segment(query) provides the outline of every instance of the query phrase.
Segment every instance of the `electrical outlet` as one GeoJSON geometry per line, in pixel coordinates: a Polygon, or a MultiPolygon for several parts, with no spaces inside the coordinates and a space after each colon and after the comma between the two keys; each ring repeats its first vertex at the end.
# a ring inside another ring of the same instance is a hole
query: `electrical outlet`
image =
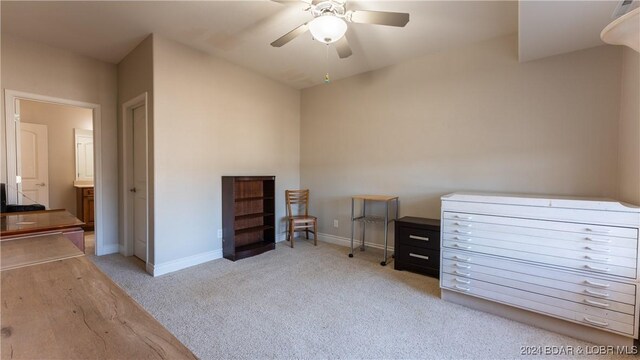
{"type": "Polygon", "coordinates": [[[217,238],[219,239],[223,237],[223,234],[222,229],[219,229],[217,232],[217,238]]]}
{"type": "Polygon", "coordinates": [[[339,227],[339,223],[337,219],[335,219],[334,218],[333,223],[334,228],[338,228],[339,227]]]}

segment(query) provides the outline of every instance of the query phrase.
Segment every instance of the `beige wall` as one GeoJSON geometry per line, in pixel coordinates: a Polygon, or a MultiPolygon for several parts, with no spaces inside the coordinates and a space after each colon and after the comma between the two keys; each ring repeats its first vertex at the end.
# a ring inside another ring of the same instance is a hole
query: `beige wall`
{"type": "MultiPolygon", "coordinates": [[[[221,175],[275,175],[277,191],[276,216],[284,217],[284,190],[299,187],[300,140],[300,92],[232,64],[154,35],[154,86],[155,228],[155,266],[173,260],[220,251],[222,245],[216,234],[221,227],[221,175]]],[[[277,232],[282,233],[284,229],[281,223],[277,232]]]]}
{"type": "MultiPolygon", "coordinates": [[[[147,110],[149,133],[153,134],[153,112],[154,108],[153,101],[153,36],[151,34],[142,42],[118,64],[118,108],[120,145],[123,141],[123,128],[131,124],[124,124],[122,105],[142,94],[147,93],[147,110]]],[[[154,263],[154,234],[153,197],[149,197],[149,212],[148,231],[149,243],[148,250],[150,263],[154,263]]],[[[125,203],[121,201],[119,207],[120,233],[120,244],[124,246],[124,209],[125,203]]],[[[153,156],[149,156],[149,182],[148,192],[153,195],[153,156]]],[[[119,192],[120,199],[125,194],[129,194],[127,190],[128,181],[121,177],[119,192]]],[[[119,146],[119,172],[123,175],[124,154],[119,146]]],[[[148,142],[149,154],[153,154],[153,140],[151,137],[148,142]]],[[[128,169],[128,174],[133,174],[132,169],[128,169]]]]}
{"type": "Polygon", "coordinates": [[[32,101],[20,101],[21,122],[46,125],[48,130],[49,194],[49,208],[54,209],[66,209],[77,216],[76,190],[73,185],[76,178],[75,157],[75,129],[93,130],[93,112],[89,109],[32,101]]]}
{"type": "MultiPolygon", "coordinates": [[[[118,248],[118,197],[117,136],[117,73],[116,66],[39,43],[13,36],[3,32],[1,36],[1,88],[72,100],[99,104],[101,108],[101,142],[102,146],[101,161],[101,171],[103,175],[102,203],[103,217],[103,241],[106,252],[116,252],[118,248]]],[[[6,156],[4,111],[2,111],[2,164],[3,181],[6,178],[6,156]]]]}
{"type": "Polygon", "coordinates": [[[619,145],[619,167],[620,195],[621,200],[633,204],[640,205],[640,70],[640,54],[624,46],[622,64],[622,89],[620,106],[619,145]]]}
{"type": "MultiPolygon", "coordinates": [[[[367,193],[400,195],[400,216],[440,217],[440,195],[462,190],[617,197],[618,110],[619,106],[621,49],[605,46],[525,63],[517,62],[516,36],[510,36],[451,51],[424,57],[336,82],[303,90],[301,124],[301,186],[311,190],[312,210],[320,219],[320,232],[349,238],[350,195],[367,193]],[[339,219],[339,229],[333,227],[333,219],[339,219]]],[[[381,231],[370,240],[381,242],[381,231]]]]}

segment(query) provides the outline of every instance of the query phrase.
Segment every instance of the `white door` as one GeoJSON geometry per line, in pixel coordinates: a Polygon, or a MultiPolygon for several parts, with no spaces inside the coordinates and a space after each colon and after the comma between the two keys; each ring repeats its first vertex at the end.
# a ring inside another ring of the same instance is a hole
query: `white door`
{"type": "Polygon", "coordinates": [[[146,142],[147,137],[146,130],[146,109],[144,105],[133,109],[132,124],[132,133],[133,145],[131,148],[133,151],[132,157],[133,163],[133,187],[131,190],[133,197],[133,217],[134,255],[146,262],[147,260],[147,160],[146,151],[147,147],[146,142]]]}
{"type": "Polygon", "coordinates": [[[32,204],[37,203],[49,208],[49,192],[48,169],[48,143],[47,126],[45,125],[26,123],[20,123],[20,173],[22,181],[21,186],[21,190],[22,194],[19,194],[20,204],[32,204]]]}
{"type": "Polygon", "coordinates": [[[76,180],[83,181],[92,181],[94,177],[93,170],[94,172],[93,160],[94,156],[93,151],[93,130],[75,129],[76,157],[76,180]]]}

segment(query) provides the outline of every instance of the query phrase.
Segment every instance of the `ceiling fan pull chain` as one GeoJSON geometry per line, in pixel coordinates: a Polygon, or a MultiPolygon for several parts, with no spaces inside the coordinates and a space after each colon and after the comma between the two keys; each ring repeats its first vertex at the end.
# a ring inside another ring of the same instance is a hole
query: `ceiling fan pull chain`
{"type": "Polygon", "coordinates": [[[329,68],[329,44],[326,44],[326,73],[324,79],[324,83],[326,84],[330,83],[329,68]]]}

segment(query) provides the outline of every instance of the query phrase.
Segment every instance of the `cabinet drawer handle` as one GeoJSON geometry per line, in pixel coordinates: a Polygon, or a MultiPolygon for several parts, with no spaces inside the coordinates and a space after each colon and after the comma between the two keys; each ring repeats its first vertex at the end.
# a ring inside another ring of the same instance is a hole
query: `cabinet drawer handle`
{"type": "Polygon", "coordinates": [[[586,303],[594,306],[607,308],[611,305],[610,304],[593,301],[588,299],[584,299],[584,300],[586,303]]]}
{"type": "Polygon", "coordinates": [[[459,222],[455,222],[454,225],[464,227],[470,227],[473,225],[469,224],[464,224],[459,222]]]}
{"type": "Polygon", "coordinates": [[[462,265],[458,263],[454,263],[453,266],[456,267],[466,269],[470,269],[471,266],[469,265],[462,265]]]}
{"type": "Polygon", "coordinates": [[[460,234],[470,235],[471,233],[472,232],[465,231],[461,231],[457,229],[455,229],[454,232],[460,234]]]}
{"type": "Polygon", "coordinates": [[[610,229],[594,228],[586,228],[586,231],[596,233],[600,233],[607,234],[611,232],[611,230],[610,229]]]}
{"type": "Polygon", "coordinates": [[[454,278],[455,281],[461,283],[466,284],[470,284],[470,280],[465,280],[455,277],[457,278],[454,278]]]}
{"type": "Polygon", "coordinates": [[[463,287],[456,284],[454,284],[454,288],[467,292],[470,291],[470,288],[463,287]]]}
{"type": "Polygon", "coordinates": [[[583,320],[594,325],[599,326],[608,327],[609,325],[610,324],[606,322],[602,322],[590,319],[589,318],[585,316],[583,320]]]}
{"type": "Polygon", "coordinates": [[[585,279],[585,283],[588,285],[596,287],[605,288],[611,287],[610,286],[610,284],[603,284],[595,282],[593,282],[587,279],[585,279]]]}
{"type": "Polygon", "coordinates": [[[468,250],[472,247],[470,246],[466,246],[455,243],[453,245],[454,247],[463,249],[468,250]]]}
{"type": "Polygon", "coordinates": [[[467,220],[471,220],[473,218],[470,216],[466,216],[454,215],[454,218],[459,219],[467,220]]]}
{"type": "Polygon", "coordinates": [[[594,296],[603,297],[608,297],[611,295],[607,293],[605,293],[595,292],[588,289],[585,289],[585,291],[586,293],[594,296]]]}
{"type": "Polygon", "coordinates": [[[453,259],[466,262],[470,262],[471,259],[469,258],[460,257],[456,255],[455,256],[454,254],[453,259]]]}
{"type": "Polygon", "coordinates": [[[589,255],[585,255],[584,257],[589,260],[599,261],[608,262],[610,261],[610,258],[604,258],[594,257],[589,255]]]}
{"type": "Polygon", "coordinates": [[[427,237],[424,237],[415,235],[409,235],[410,240],[411,239],[424,241],[428,241],[431,240],[427,237]]]}
{"type": "Polygon", "coordinates": [[[599,252],[604,252],[608,253],[611,252],[611,249],[607,248],[601,248],[590,246],[585,246],[586,251],[587,250],[599,252]]]}
{"type": "Polygon", "coordinates": [[[471,238],[463,238],[456,236],[455,235],[453,239],[455,240],[469,242],[471,241],[471,238]]]}
{"type": "Polygon", "coordinates": [[[603,243],[610,243],[611,241],[612,240],[604,239],[600,239],[589,237],[585,237],[585,240],[594,242],[603,243]]]}
{"type": "Polygon", "coordinates": [[[587,264],[587,265],[583,266],[587,269],[590,270],[598,271],[609,272],[610,270],[609,268],[605,268],[595,267],[587,264]]]}
{"type": "Polygon", "coordinates": [[[470,273],[464,273],[457,270],[454,270],[453,273],[454,275],[467,276],[467,277],[470,276],[470,273]]]}
{"type": "Polygon", "coordinates": [[[427,256],[411,253],[409,253],[409,256],[412,257],[418,258],[426,260],[429,260],[429,257],[427,256]]]}

